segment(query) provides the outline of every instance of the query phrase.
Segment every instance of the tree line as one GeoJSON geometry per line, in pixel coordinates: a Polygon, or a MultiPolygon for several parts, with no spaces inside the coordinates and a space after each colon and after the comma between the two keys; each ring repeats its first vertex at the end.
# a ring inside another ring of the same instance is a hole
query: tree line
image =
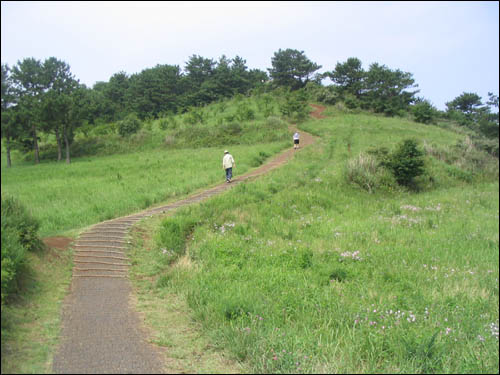
{"type": "MultiPolygon", "coordinates": [[[[256,91],[284,88],[293,92],[314,91],[318,100],[330,104],[341,101],[349,108],[359,108],[391,116],[412,112],[418,122],[431,122],[439,114],[429,101],[415,96],[419,91],[411,73],[374,63],[365,71],[360,60],[353,57],[344,62],[338,62],[333,70],[322,74],[316,72],[323,66],[310,61],[303,51],[292,49],[279,49],[271,59],[271,67],[265,71],[248,68],[244,59],[238,56],[231,59],[223,55],[218,60],[192,55],[182,70],[178,65],[159,64],[132,75],[122,71],[115,74],[106,82],[97,82],[90,88],[81,83],[72,73],[68,64],[54,57],[41,61],[34,58],[25,58],[12,67],[2,63],[1,124],[1,136],[5,143],[8,167],[11,165],[10,150],[14,147],[25,151],[34,150],[35,163],[39,163],[39,132],[54,134],[58,148],[58,160],[62,160],[64,149],[66,162],[70,164],[70,147],[74,139],[75,131],[83,125],[92,126],[122,120],[132,113],[142,120],[158,118],[173,114],[183,113],[193,108],[240,94],[244,95],[256,91]],[[325,86],[321,84],[328,77],[334,84],[325,86]]],[[[482,130],[485,135],[492,137],[498,133],[498,114],[491,111],[490,106],[498,106],[498,97],[492,94],[486,106],[476,94],[465,93],[448,104],[447,115],[464,125],[482,130]]]]}

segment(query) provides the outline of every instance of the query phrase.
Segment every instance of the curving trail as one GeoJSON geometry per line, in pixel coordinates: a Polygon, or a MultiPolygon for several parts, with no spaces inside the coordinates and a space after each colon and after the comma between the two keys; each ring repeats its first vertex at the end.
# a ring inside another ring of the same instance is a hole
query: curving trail
{"type": "MultiPolygon", "coordinates": [[[[58,373],[163,373],[168,370],[164,368],[162,349],[149,343],[146,331],[141,328],[142,324],[138,314],[130,306],[131,286],[127,277],[130,264],[126,252],[128,243],[126,238],[128,231],[132,225],[145,217],[172,211],[179,207],[203,201],[248,180],[253,179],[286,163],[298,150],[294,150],[290,141],[290,148],[274,157],[271,161],[254,170],[234,179],[231,184],[223,183],[182,200],[127,216],[96,224],[78,238],[73,245],[74,253],[73,277],[69,293],[63,302],[62,327],[59,346],[53,358],[53,372],[58,373]]],[[[300,130],[301,137],[300,144],[301,148],[310,145],[315,141],[315,137],[300,130]]],[[[315,109],[311,117],[320,118],[323,107],[312,105],[315,109]]],[[[295,126],[289,130],[295,131],[295,126]]]]}

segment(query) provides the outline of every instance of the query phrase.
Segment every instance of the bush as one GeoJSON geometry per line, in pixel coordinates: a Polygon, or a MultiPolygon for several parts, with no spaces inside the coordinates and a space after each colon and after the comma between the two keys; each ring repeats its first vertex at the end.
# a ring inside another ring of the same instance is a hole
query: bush
{"type": "Polygon", "coordinates": [[[133,113],[128,115],[127,116],[124,120],[123,120],[118,123],[118,130],[119,134],[123,137],[127,137],[133,134],[137,133],[141,126],[141,123],[137,116],[133,113]]]}
{"type": "Polygon", "coordinates": [[[437,110],[427,101],[424,100],[416,104],[412,108],[412,112],[415,118],[415,121],[420,123],[429,124],[433,122],[437,114],[437,110]]]}
{"type": "Polygon", "coordinates": [[[417,148],[417,142],[412,139],[406,139],[391,155],[388,164],[389,167],[397,181],[401,185],[408,186],[412,185],[415,177],[422,175],[425,171],[424,167],[423,152],[417,148]]]}
{"type": "Polygon", "coordinates": [[[351,94],[347,94],[344,99],[344,103],[347,108],[351,109],[355,109],[360,107],[361,103],[355,96],[351,94]]]}
{"type": "Polygon", "coordinates": [[[43,244],[39,239],[37,234],[39,227],[39,222],[30,215],[22,204],[12,197],[2,198],[1,207],[1,303],[3,304],[8,295],[15,291],[19,274],[19,270],[25,262],[27,251],[35,251],[43,248],[43,244]]]}
{"type": "Polygon", "coordinates": [[[280,108],[281,113],[286,116],[296,121],[304,120],[308,116],[310,108],[308,104],[308,98],[307,93],[303,90],[299,90],[294,92],[286,94],[285,99],[280,108]]]}
{"type": "Polygon", "coordinates": [[[321,87],[323,88],[318,89],[316,93],[316,100],[322,103],[330,105],[335,105],[337,102],[339,98],[337,93],[327,87],[321,87]]]}
{"type": "Polygon", "coordinates": [[[237,107],[236,116],[240,121],[243,121],[254,120],[256,116],[255,113],[253,109],[246,105],[241,104],[237,107]]]}

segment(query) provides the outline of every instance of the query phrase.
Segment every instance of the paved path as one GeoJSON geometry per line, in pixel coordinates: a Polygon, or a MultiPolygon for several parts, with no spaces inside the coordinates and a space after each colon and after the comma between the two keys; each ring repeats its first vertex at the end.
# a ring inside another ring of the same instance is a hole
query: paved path
{"type": "MultiPolygon", "coordinates": [[[[148,374],[161,373],[166,371],[163,364],[161,349],[147,342],[147,333],[141,330],[142,324],[138,314],[130,307],[131,285],[127,277],[130,264],[126,254],[128,229],[138,221],[146,217],[171,211],[183,206],[203,201],[214,195],[220,194],[240,183],[252,179],[280,166],[290,159],[296,151],[292,146],[275,157],[271,161],[248,173],[234,179],[232,183],[223,183],[182,200],[131,215],[100,223],[81,234],[73,246],[74,252],[74,261],[73,276],[70,292],[64,301],[62,317],[62,328],[60,344],[53,361],[53,372],[58,373],[136,373],[148,374]]],[[[301,131],[300,147],[304,147],[314,142],[314,137],[301,131]]]]}

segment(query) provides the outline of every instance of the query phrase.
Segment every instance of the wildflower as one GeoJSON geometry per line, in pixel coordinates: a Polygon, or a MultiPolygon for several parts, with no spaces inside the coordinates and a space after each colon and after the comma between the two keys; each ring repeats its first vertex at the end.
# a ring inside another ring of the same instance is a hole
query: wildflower
{"type": "Polygon", "coordinates": [[[446,327],[446,333],[445,331],[446,335],[447,335],[452,332],[452,329],[448,327],[447,329],[446,327]]]}
{"type": "Polygon", "coordinates": [[[491,323],[490,325],[490,329],[492,336],[496,337],[496,339],[498,339],[499,333],[499,328],[497,323],[491,323]]]}
{"type": "Polygon", "coordinates": [[[477,336],[479,337],[477,337],[479,341],[484,342],[485,340],[485,338],[483,336],[479,335],[477,336]]]}
{"type": "Polygon", "coordinates": [[[351,258],[355,260],[361,261],[363,259],[359,256],[360,252],[361,251],[356,251],[351,253],[351,252],[346,251],[346,252],[341,253],[341,256],[345,258],[351,258]]]}
{"type": "Polygon", "coordinates": [[[416,212],[414,211],[419,211],[421,208],[409,205],[408,205],[401,206],[401,209],[405,209],[410,210],[416,212]]]}

